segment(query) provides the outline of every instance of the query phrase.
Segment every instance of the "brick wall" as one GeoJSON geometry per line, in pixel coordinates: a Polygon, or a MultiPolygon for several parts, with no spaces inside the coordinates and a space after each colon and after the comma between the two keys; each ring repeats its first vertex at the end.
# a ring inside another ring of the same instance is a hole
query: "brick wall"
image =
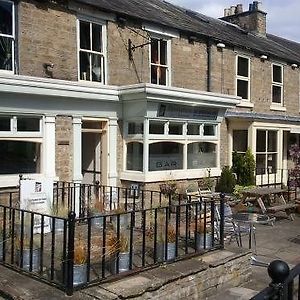
{"type": "Polygon", "coordinates": [[[57,116],[56,119],[55,129],[56,135],[56,174],[59,178],[60,181],[72,181],[73,163],[73,135],[72,122],[72,118],[68,116],[57,116]]]}

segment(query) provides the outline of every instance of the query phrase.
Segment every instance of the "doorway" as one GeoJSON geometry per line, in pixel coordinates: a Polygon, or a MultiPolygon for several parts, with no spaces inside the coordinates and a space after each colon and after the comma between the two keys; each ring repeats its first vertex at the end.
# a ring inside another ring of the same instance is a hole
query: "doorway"
{"type": "Polygon", "coordinates": [[[107,164],[105,157],[107,157],[106,127],[107,123],[106,121],[98,120],[86,120],[84,119],[82,123],[82,177],[83,175],[82,183],[87,184],[95,184],[97,181],[101,184],[106,184],[107,180],[107,172],[106,168],[107,164]]]}

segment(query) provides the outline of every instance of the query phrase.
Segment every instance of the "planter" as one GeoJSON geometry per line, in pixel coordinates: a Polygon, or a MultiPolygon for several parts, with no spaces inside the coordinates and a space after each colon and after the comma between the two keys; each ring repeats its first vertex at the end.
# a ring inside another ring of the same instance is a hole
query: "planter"
{"type": "Polygon", "coordinates": [[[74,265],[73,268],[73,285],[75,286],[82,285],[87,283],[87,264],[84,264],[80,265],[74,265]]]}
{"type": "Polygon", "coordinates": [[[92,218],[91,219],[91,226],[102,228],[103,226],[104,221],[104,217],[101,214],[97,213],[90,213],[90,217],[94,217],[92,218]]]}
{"type": "Polygon", "coordinates": [[[55,232],[63,232],[64,230],[64,220],[62,219],[52,219],[51,226],[51,231],[53,227],[53,223],[55,222],[55,232]]]}
{"type": "Polygon", "coordinates": [[[196,249],[199,250],[208,249],[212,248],[212,234],[210,233],[206,233],[205,240],[205,248],[204,245],[204,234],[202,233],[197,232],[195,233],[196,241],[196,249]]]}
{"type": "Polygon", "coordinates": [[[174,260],[176,256],[175,257],[176,247],[175,243],[168,243],[167,246],[167,259],[166,259],[165,254],[165,243],[158,243],[156,247],[156,258],[158,262],[161,262],[167,260],[168,261],[174,260]]]}
{"type": "MultiPolygon", "coordinates": [[[[130,266],[130,253],[128,252],[121,252],[123,253],[119,253],[119,267],[118,269],[119,273],[125,272],[129,270],[130,266]]],[[[106,267],[107,269],[112,275],[117,274],[117,258],[118,257],[114,256],[106,262],[106,267]]]]}
{"type": "MultiPolygon", "coordinates": [[[[20,264],[21,260],[20,262],[21,257],[20,256],[21,254],[19,249],[16,250],[16,263],[23,269],[27,271],[31,270],[30,269],[30,249],[25,248],[24,250],[23,248],[23,263],[21,267],[20,264]]],[[[40,261],[41,253],[40,248],[36,248],[32,250],[32,272],[36,272],[39,271],[40,267],[40,261]]]]}
{"type": "MultiPolygon", "coordinates": [[[[119,221],[120,228],[128,228],[130,223],[130,216],[132,215],[128,214],[121,214],[120,217],[120,223],[119,221]]],[[[117,216],[115,215],[116,216],[112,216],[111,219],[113,226],[116,230],[117,226],[117,216]]]]}

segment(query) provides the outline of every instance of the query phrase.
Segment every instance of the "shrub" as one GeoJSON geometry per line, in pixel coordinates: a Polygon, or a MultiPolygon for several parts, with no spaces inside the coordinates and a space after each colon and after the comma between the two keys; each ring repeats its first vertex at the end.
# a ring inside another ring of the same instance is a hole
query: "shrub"
{"type": "Polygon", "coordinates": [[[231,168],[228,166],[224,166],[222,170],[222,172],[219,181],[216,186],[216,190],[217,192],[232,193],[234,189],[236,182],[236,180],[231,168]]]}

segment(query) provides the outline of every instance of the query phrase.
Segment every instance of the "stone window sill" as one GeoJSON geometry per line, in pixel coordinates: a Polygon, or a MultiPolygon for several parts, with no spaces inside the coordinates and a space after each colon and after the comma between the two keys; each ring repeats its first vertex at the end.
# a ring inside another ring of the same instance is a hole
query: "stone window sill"
{"type": "Polygon", "coordinates": [[[238,107],[253,108],[254,106],[254,104],[247,100],[241,100],[241,102],[237,105],[238,107]]]}
{"type": "Polygon", "coordinates": [[[270,109],[270,110],[277,111],[281,111],[285,112],[286,111],[286,107],[283,106],[279,104],[271,104],[270,109]]]}

